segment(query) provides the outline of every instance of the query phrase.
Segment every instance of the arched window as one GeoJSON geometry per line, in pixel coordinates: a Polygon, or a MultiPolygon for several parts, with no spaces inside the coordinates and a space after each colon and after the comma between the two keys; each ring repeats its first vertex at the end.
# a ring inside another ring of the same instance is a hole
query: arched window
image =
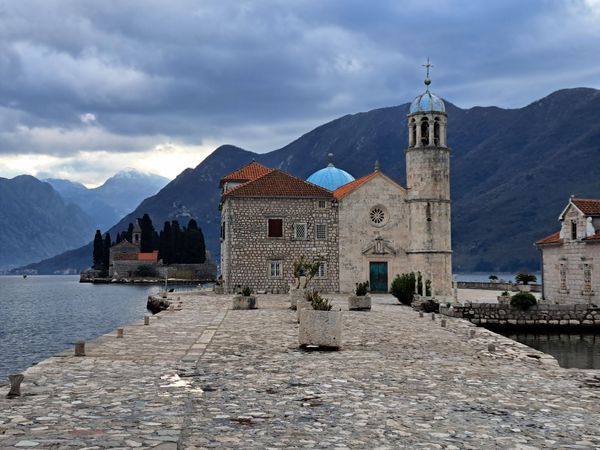
{"type": "Polygon", "coordinates": [[[435,146],[439,146],[440,144],[440,123],[438,118],[436,118],[434,122],[434,144],[435,146]]]}
{"type": "Polygon", "coordinates": [[[417,138],[416,137],[416,124],[414,119],[412,119],[410,125],[410,137],[411,135],[410,142],[410,146],[415,146],[417,138]]]}
{"type": "Polygon", "coordinates": [[[571,239],[573,240],[577,240],[577,223],[576,221],[572,221],[571,224],[571,239]]]}
{"type": "Polygon", "coordinates": [[[421,121],[421,145],[426,146],[430,145],[429,144],[429,122],[428,120],[425,116],[421,121]]]}

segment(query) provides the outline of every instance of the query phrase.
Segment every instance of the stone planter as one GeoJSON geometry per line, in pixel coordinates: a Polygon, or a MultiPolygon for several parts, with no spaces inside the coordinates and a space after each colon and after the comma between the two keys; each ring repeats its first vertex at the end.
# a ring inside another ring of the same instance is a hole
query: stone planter
{"type": "Polygon", "coordinates": [[[308,301],[303,297],[299,299],[296,305],[297,316],[297,320],[299,323],[300,319],[300,315],[302,310],[307,309],[312,309],[312,303],[308,301]]]}
{"type": "Polygon", "coordinates": [[[511,296],[498,296],[497,299],[498,304],[503,305],[509,305],[511,300],[511,296]]]}
{"type": "Polygon", "coordinates": [[[367,311],[371,310],[371,298],[369,295],[361,296],[351,295],[348,299],[348,309],[351,311],[367,311]]]}
{"type": "Polygon", "coordinates": [[[521,292],[530,292],[531,290],[531,286],[527,284],[519,284],[518,286],[517,284],[517,289],[521,292]]]}
{"type": "Polygon", "coordinates": [[[302,289],[292,288],[290,290],[290,298],[291,308],[292,310],[296,310],[298,301],[304,301],[304,297],[306,292],[306,289],[302,289]]]}
{"type": "Polygon", "coordinates": [[[299,344],[301,347],[312,346],[316,346],[324,348],[337,349],[341,346],[342,318],[342,311],[327,311],[315,310],[311,309],[302,309],[300,313],[299,338],[299,344]]]}
{"type": "Polygon", "coordinates": [[[249,296],[237,295],[233,297],[232,310],[249,310],[258,308],[257,302],[257,298],[254,296],[249,296]]]}
{"type": "Polygon", "coordinates": [[[215,285],[214,289],[213,289],[215,294],[224,294],[224,287],[221,285],[215,285]]]}

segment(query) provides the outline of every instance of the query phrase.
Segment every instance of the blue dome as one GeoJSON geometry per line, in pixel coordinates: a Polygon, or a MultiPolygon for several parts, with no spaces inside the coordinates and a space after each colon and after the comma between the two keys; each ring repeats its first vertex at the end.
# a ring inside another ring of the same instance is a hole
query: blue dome
{"type": "Polygon", "coordinates": [[[427,90],[422,94],[416,97],[412,103],[410,107],[410,114],[421,112],[445,112],[445,106],[443,101],[438,97],[427,90]]]}
{"type": "Polygon", "coordinates": [[[314,184],[329,190],[332,191],[346,184],[355,180],[355,178],[347,172],[333,166],[333,164],[329,164],[326,168],[320,169],[308,177],[307,181],[314,184]]]}

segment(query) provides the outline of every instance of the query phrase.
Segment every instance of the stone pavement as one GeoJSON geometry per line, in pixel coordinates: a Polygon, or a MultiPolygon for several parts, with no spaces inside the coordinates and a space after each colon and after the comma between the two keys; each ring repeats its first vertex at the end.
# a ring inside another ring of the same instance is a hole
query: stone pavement
{"type": "MultiPolygon", "coordinates": [[[[595,372],[558,368],[553,358],[480,328],[473,339],[469,337],[470,323],[457,319],[447,319],[448,327],[441,328],[439,317],[434,321],[398,304],[391,296],[374,296],[372,312],[344,312],[343,348],[338,352],[301,351],[297,344],[298,328],[285,296],[259,296],[259,310],[230,311],[231,297],[193,293],[181,294],[183,310],[166,311],[152,318],[149,327],[141,324],[125,327],[125,339],[117,339],[114,332],[86,345],[87,357],[73,357],[71,350],[27,370],[20,399],[5,399],[6,386],[0,389],[0,448],[153,448],[157,449],[234,448],[425,448],[469,449],[600,448],[600,383],[595,372]],[[488,351],[488,344],[495,343],[496,351],[488,351]]],[[[335,296],[335,304],[347,309],[343,296],[335,296]]]]}

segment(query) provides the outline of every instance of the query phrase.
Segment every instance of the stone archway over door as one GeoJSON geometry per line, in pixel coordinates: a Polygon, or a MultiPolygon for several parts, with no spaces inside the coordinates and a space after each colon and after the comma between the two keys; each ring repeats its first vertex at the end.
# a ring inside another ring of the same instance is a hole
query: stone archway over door
{"type": "Polygon", "coordinates": [[[388,262],[384,261],[369,261],[369,276],[370,288],[372,292],[388,292],[388,262]]]}

